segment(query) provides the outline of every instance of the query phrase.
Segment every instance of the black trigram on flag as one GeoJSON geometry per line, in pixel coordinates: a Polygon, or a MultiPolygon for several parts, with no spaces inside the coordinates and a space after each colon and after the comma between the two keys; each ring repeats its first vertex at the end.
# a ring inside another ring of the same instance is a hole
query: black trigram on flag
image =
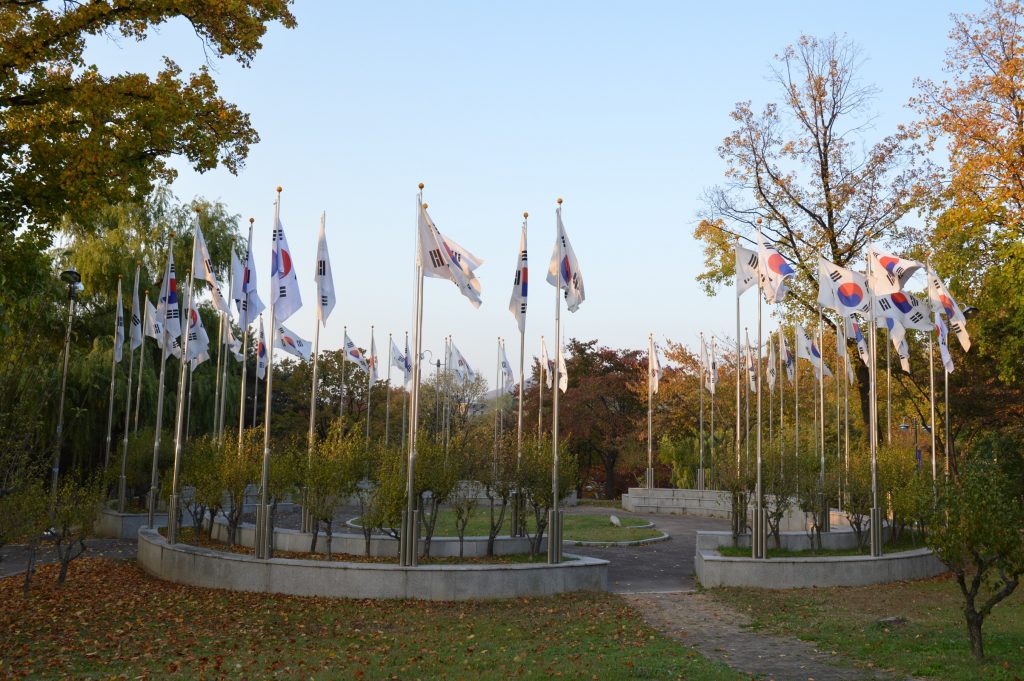
{"type": "Polygon", "coordinates": [[[206,272],[211,273],[213,272],[213,268],[212,263],[209,258],[208,258],[204,260],[204,264],[206,271],[206,272]]]}
{"type": "Polygon", "coordinates": [[[322,277],[326,275],[326,264],[324,260],[319,260],[318,263],[318,271],[317,269],[318,276],[322,277]]]}
{"type": "Polygon", "coordinates": [[[527,304],[528,303],[524,302],[520,304],[520,313],[522,314],[526,314],[527,308],[527,304]]]}
{"type": "Polygon", "coordinates": [[[279,287],[279,298],[286,298],[287,296],[287,287],[283,285],[282,285],[280,286],[279,287]]]}
{"type": "Polygon", "coordinates": [[[888,311],[892,309],[892,306],[887,298],[880,298],[878,301],[879,305],[883,310],[888,311]]]}
{"type": "Polygon", "coordinates": [[[281,238],[283,230],[279,229],[276,226],[272,231],[272,240],[276,242],[281,238]]]}
{"type": "Polygon", "coordinates": [[[751,253],[750,257],[749,255],[747,266],[751,268],[756,268],[758,263],[758,257],[755,253],[751,253]]]}
{"type": "Polygon", "coordinates": [[[910,317],[910,320],[915,324],[919,322],[925,318],[919,311],[915,311],[910,317]]]}
{"type": "Polygon", "coordinates": [[[963,330],[963,328],[959,322],[955,321],[950,321],[950,328],[955,334],[959,336],[963,330]]]}
{"type": "Polygon", "coordinates": [[[842,279],[842,275],[839,271],[832,270],[829,275],[830,279],[834,282],[838,282],[842,279]]]}
{"type": "Polygon", "coordinates": [[[141,321],[137,315],[138,314],[132,314],[132,317],[131,322],[132,326],[137,326],[141,325],[141,321]]]}
{"type": "Polygon", "coordinates": [[[329,297],[325,295],[321,295],[321,306],[323,307],[327,307],[329,303],[329,297]]]}
{"type": "Polygon", "coordinates": [[[428,252],[430,257],[433,268],[438,268],[444,266],[445,263],[443,258],[439,249],[432,249],[428,252]]]}
{"type": "Polygon", "coordinates": [[[515,275],[514,286],[518,287],[521,283],[521,270],[517,270],[515,275]]]}

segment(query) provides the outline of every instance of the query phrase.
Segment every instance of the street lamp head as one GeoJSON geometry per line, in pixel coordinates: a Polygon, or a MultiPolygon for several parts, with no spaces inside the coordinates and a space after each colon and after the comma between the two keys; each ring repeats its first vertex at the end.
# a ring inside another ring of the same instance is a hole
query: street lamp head
{"type": "Polygon", "coordinates": [[[81,276],[72,266],[70,268],[62,272],[59,278],[70,286],[71,286],[81,283],[81,276]]]}
{"type": "Polygon", "coordinates": [[[967,306],[962,310],[963,314],[966,319],[970,319],[976,315],[979,311],[977,307],[971,306],[967,306]]]}
{"type": "Polygon", "coordinates": [[[910,426],[911,425],[907,423],[903,423],[898,426],[902,430],[909,430],[910,426]]]}

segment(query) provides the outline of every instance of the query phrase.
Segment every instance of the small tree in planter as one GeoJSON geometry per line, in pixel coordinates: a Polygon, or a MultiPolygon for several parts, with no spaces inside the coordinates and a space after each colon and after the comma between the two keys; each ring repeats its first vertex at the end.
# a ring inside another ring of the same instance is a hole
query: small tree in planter
{"type": "Polygon", "coordinates": [[[53,509],[53,526],[51,530],[51,536],[61,566],[58,576],[58,584],[64,584],[71,561],[83,554],[86,550],[85,541],[92,533],[94,525],[106,498],[106,489],[102,476],[95,475],[79,480],[72,474],[64,477],[58,489],[53,509]]]}
{"type": "Polygon", "coordinates": [[[194,536],[199,537],[202,533],[204,520],[208,511],[210,516],[210,528],[212,533],[213,519],[220,510],[223,495],[216,476],[216,467],[223,447],[211,434],[192,438],[188,443],[186,455],[182,463],[182,488],[190,488],[191,494],[182,494],[183,506],[192,519],[194,536]]]}
{"type": "MultiPolygon", "coordinates": [[[[780,467],[780,456],[778,448],[768,448],[763,452],[762,469],[762,480],[768,531],[773,537],[776,549],[781,548],[781,522],[792,506],[793,470],[787,479],[784,463],[780,467]]],[[[783,452],[787,451],[783,442],[781,448],[783,452]]]]}
{"type": "Polygon", "coordinates": [[[459,483],[461,453],[466,447],[466,438],[459,433],[452,437],[447,452],[444,446],[429,438],[421,438],[417,448],[417,465],[415,475],[416,492],[419,499],[420,517],[423,529],[424,555],[429,557],[431,542],[439,509],[446,502],[459,483]]]}
{"type": "Polygon", "coordinates": [[[325,526],[328,558],[331,554],[334,513],[336,508],[355,491],[363,472],[357,465],[357,460],[350,454],[353,450],[365,448],[362,438],[352,434],[346,435],[341,427],[340,419],[333,424],[326,438],[315,443],[312,453],[306,458],[303,477],[306,493],[306,510],[314,520],[310,551],[315,553],[319,527],[322,522],[325,526]]]}
{"type": "Polygon", "coordinates": [[[872,501],[870,458],[866,456],[851,456],[848,473],[845,478],[844,513],[856,536],[858,547],[863,548],[869,537],[870,517],[872,501]]]}
{"type": "Polygon", "coordinates": [[[747,531],[747,521],[748,507],[755,480],[745,470],[743,466],[737,466],[734,448],[726,445],[716,449],[714,456],[714,467],[719,489],[730,493],[731,507],[731,527],[734,547],[738,545],[739,536],[747,531]]]}
{"type": "Polygon", "coordinates": [[[264,445],[262,426],[243,430],[241,446],[237,448],[227,446],[219,450],[216,478],[227,502],[224,512],[227,523],[228,545],[233,546],[237,541],[237,531],[242,519],[246,490],[249,485],[260,477],[260,468],[264,445]]]}
{"type": "MultiPolygon", "coordinates": [[[[530,542],[530,554],[535,557],[539,552],[544,533],[547,527],[547,517],[552,505],[552,444],[549,437],[545,437],[539,444],[534,440],[524,441],[522,456],[519,466],[519,488],[526,494],[527,504],[533,510],[536,530],[533,536],[526,532],[530,542]]],[[[564,441],[559,446],[559,496],[561,500],[569,496],[575,483],[578,469],[576,458],[569,454],[564,441]]]]}
{"type": "MultiPolygon", "coordinates": [[[[483,475],[481,476],[489,503],[489,531],[486,554],[493,557],[495,541],[503,525],[509,501],[516,488],[516,441],[514,433],[497,439],[490,464],[481,466],[483,475]]],[[[570,482],[575,485],[575,474],[570,482]]]]}
{"type": "Polygon", "coordinates": [[[291,435],[275,441],[272,448],[269,463],[268,486],[268,496],[270,500],[269,527],[271,556],[273,552],[273,535],[278,505],[288,497],[299,492],[302,475],[308,451],[305,438],[297,435],[291,435]]]}

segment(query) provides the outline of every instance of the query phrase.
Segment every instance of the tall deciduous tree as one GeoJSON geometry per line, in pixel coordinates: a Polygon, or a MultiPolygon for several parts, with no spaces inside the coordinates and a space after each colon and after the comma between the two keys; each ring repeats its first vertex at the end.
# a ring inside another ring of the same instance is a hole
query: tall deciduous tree
{"type": "MultiPolygon", "coordinates": [[[[709,293],[735,275],[732,232],[750,237],[759,218],[763,218],[762,232],[776,243],[779,250],[799,272],[786,305],[790,311],[806,315],[816,311],[817,258],[819,254],[840,265],[852,265],[861,255],[871,234],[876,241],[894,231],[898,221],[914,207],[922,191],[923,167],[915,165],[916,151],[910,134],[902,128],[869,146],[864,139],[874,118],[872,101],[877,89],[859,79],[864,57],[853,42],[834,35],[823,39],[805,36],[776,56],[769,74],[780,96],[757,113],[749,100],[738,103],[730,116],[737,126],[718,149],[727,166],[724,183],[706,191],[696,237],[705,243],[706,269],[698,278],[709,293]]],[[[867,410],[867,371],[859,365],[862,409],[867,410]]]]}

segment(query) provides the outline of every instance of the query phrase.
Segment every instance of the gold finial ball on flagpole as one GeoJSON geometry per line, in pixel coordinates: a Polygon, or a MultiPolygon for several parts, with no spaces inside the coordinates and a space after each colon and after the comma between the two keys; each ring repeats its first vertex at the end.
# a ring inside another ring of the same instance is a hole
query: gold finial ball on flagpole
{"type": "Polygon", "coordinates": [[[528,212],[524,211],[523,216],[524,218],[528,218],[529,215],[528,212]]]}
{"type": "Polygon", "coordinates": [[[255,219],[254,217],[250,217],[249,220],[250,225],[252,225],[254,223],[255,219]]]}
{"type": "Polygon", "coordinates": [[[557,197],[557,202],[560,206],[563,202],[563,199],[560,197],[558,199],[557,197]]]}
{"type": "Polygon", "coordinates": [[[141,259],[137,259],[136,262],[137,266],[141,266],[142,265],[142,261],[141,259]]]}
{"type": "Polygon", "coordinates": [[[119,281],[123,278],[121,274],[120,275],[119,273],[117,277],[119,281]]]}
{"type": "Polygon", "coordinates": [[[758,217],[756,221],[756,224],[760,225],[762,222],[762,218],[758,217]]]}
{"type": "Polygon", "coordinates": [[[282,192],[282,188],[281,186],[277,186],[276,189],[276,191],[278,194],[282,192]]]}
{"type": "Polygon", "coordinates": [[[423,208],[425,211],[428,207],[428,205],[425,201],[423,204],[423,208]]]}
{"type": "Polygon", "coordinates": [[[422,182],[421,181],[418,185],[419,190],[423,190],[425,186],[426,185],[422,182]]]}
{"type": "Polygon", "coordinates": [[[173,230],[169,232],[169,236],[170,238],[174,238],[176,234],[175,233],[173,230]]]}

